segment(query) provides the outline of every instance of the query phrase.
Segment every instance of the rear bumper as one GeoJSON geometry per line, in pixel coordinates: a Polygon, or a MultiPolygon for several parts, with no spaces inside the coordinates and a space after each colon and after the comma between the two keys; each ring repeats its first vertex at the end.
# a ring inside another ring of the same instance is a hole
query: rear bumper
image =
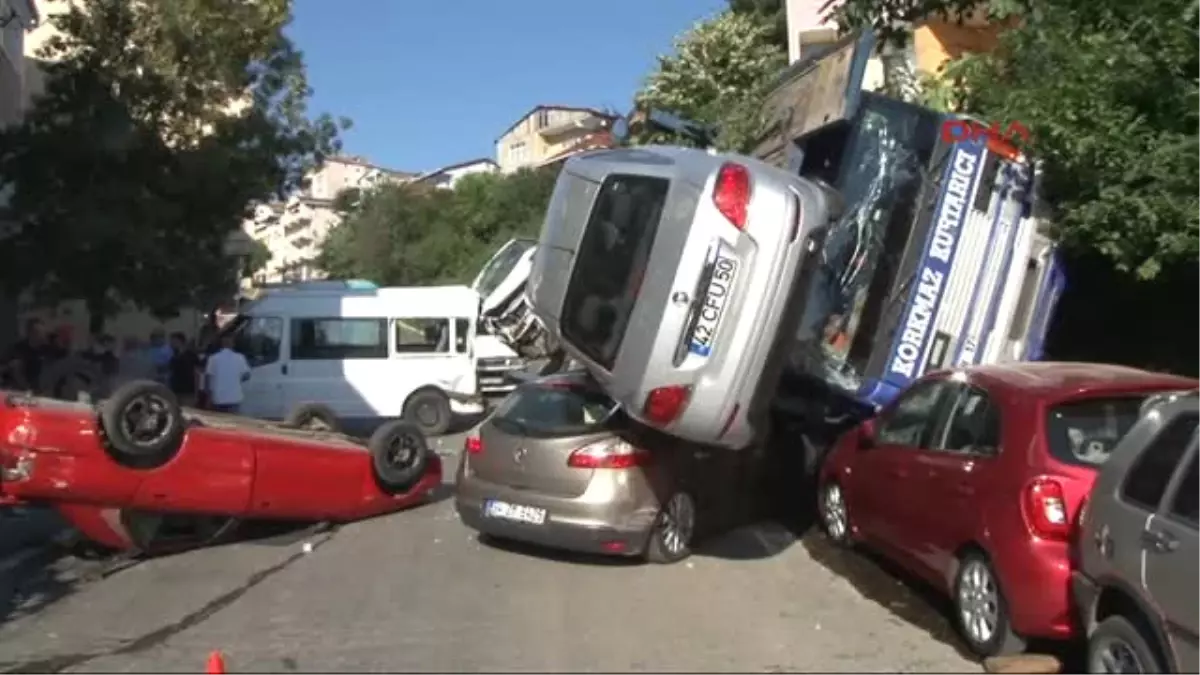
{"type": "MultiPolygon", "coordinates": [[[[462,522],[468,527],[482,533],[544,546],[582,552],[623,555],[638,555],[642,553],[658,510],[658,501],[634,498],[638,490],[613,490],[612,476],[601,476],[579,497],[563,497],[551,496],[491,483],[470,475],[464,476],[460,467],[456,487],[455,508],[462,522]],[[497,500],[546,510],[546,521],[539,526],[484,516],[484,503],[490,500],[497,500]]],[[[627,472],[627,478],[633,478],[634,472],[627,472]]]]}
{"type": "Polygon", "coordinates": [[[997,561],[997,566],[1008,602],[1014,630],[1023,636],[1054,639],[1069,639],[1079,634],[1072,596],[1071,567],[1066,543],[1039,541],[1011,547],[997,561]]]}

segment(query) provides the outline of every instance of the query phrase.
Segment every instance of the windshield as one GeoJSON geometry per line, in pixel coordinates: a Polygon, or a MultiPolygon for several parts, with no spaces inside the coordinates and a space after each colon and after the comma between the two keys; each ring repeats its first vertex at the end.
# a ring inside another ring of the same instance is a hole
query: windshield
{"type": "Polygon", "coordinates": [[[492,418],[493,424],[509,433],[536,437],[580,435],[601,430],[612,421],[617,410],[617,404],[602,392],[577,384],[537,382],[522,385],[501,403],[492,418]]]}
{"type": "Polygon", "coordinates": [[[481,271],[475,283],[475,290],[485,299],[494,292],[513,269],[524,254],[536,244],[530,240],[512,240],[505,245],[481,271]]]}
{"type": "Polygon", "coordinates": [[[1099,467],[1105,462],[1116,445],[1139,419],[1141,406],[1147,396],[1122,396],[1070,401],[1052,406],[1048,411],[1045,434],[1050,453],[1057,460],[1074,466],[1099,467]]]}
{"type": "Polygon", "coordinates": [[[844,197],[846,206],[840,218],[830,227],[796,337],[799,348],[795,353],[798,367],[853,395],[861,385],[861,376],[877,340],[882,316],[898,294],[894,290],[900,261],[912,232],[916,201],[924,180],[923,168],[934,143],[928,129],[936,127],[927,111],[871,98],[849,131],[839,130],[822,139],[814,139],[804,158],[801,174],[832,183],[844,197]]]}

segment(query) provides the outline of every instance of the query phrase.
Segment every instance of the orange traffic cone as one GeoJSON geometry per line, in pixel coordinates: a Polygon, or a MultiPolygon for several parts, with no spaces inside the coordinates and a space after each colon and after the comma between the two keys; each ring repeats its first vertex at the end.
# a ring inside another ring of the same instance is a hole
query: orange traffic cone
{"type": "Polygon", "coordinates": [[[225,675],[226,671],[223,656],[220,651],[212,651],[208,658],[205,671],[207,675],[225,675]]]}

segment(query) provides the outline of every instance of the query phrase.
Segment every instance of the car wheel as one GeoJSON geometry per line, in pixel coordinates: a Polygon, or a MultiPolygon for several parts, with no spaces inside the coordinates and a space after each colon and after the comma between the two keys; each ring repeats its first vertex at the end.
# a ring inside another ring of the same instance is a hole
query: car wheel
{"type": "Polygon", "coordinates": [[[448,398],[443,392],[432,389],[427,389],[416,392],[409,397],[405,404],[404,411],[404,418],[427,436],[441,435],[447,432],[450,425],[452,416],[448,398]]]}
{"type": "Polygon", "coordinates": [[[1167,672],[1148,638],[1134,623],[1122,616],[1112,616],[1099,623],[1088,642],[1088,669],[1090,673],[1156,673],[1167,672]]]}
{"type": "Polygon", "coordinates": [[[669,564],[681,561],[690,556],[692,552],[691,547],[696,528],[696,505],[691,496],[684,492],[676,492],[661,507],[651,531],[646,551],[646,557],[649,562],[660,564],[669,564]]]}
{"type": "Polygon", "coordinates": [[[321,432],[338,432],[339,428],[336,415],[328,406],[317,403],[303,403],[292,410],[284,422],[285,426],[297,429],[321,432]]]}
{"type": "Polygon", "coordinates": [[[1016,654],[1024,651],[1025,643],[1012,629],[1007,603],[999,585],[998,578],[986,556],[978,552],[970,552],[962,559],[956,576],[954,606],[957,624],[971,651],[982,657],[1016,654]]]}
{"type": "Polygon", "coordinates": [[[848,546],[852,543],[851,530],[847,501],[843,490],[837,482],[831,481],[822,485],[819,491],[818,509],[823,529],[828,538],[834,543],[840,546],[848,546]]]}
{"type": "Polygon", "coordinates": [[[373,433],[368,442],[375,478],[381,489],[390,494],[402,493],[408,490],[424,475],[428,462],[429,451],[425,437],[417,427],[405,421],[394,421],[382,425],[373,433]]]}
{"type": "Polygon", "coordinates": [[[181,446],[185,429],[185,420],[177,398],[164,384],[150,381],[132,381],[118,388],[111,397],[100,405],[100,425],[106,448],[116,461],[133,468],[149,468],[164,464],[176,454],[181,446]]]}

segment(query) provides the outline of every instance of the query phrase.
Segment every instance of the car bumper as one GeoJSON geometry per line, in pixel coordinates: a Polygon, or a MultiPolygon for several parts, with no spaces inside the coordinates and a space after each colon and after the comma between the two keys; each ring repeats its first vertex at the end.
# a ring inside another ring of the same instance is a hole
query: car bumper
{"type": "Polygon", "coordinates": [[[601,476],[579,497],[549,496],[485,481],[473,476],[464,476],[460,469],[456,490],[455,506],[461,521],[468,527],[481,533],[549,547],[588,553],[632,556],[642,554],[658,510],[657,501],[633,498],[638,490],[612,490],[611,476],[601,476]],[[509,521],[484,515],[484,503],[490,500],[497,500],[546,510],[546,520],[540,525],[509,521]]]}
{"type": "Polygon", "coordinates": [[[997,561],[1012,617],[1013,626],[1016,632],[1027,637],[1058,639],[1070,639],[1078,634],[1078,626],[1074,612],[1071,583],[1071,566],[1066,544],[1059,542],[1037,541],[1028,543],[1026,547],[1011,549],[997,561]]]}
{"type": "Polygon", "coordinates": [[[1072,597],[1074,601],[1075,615],[1079,625],[1084,632],[1090,631],[1093,610],[1099,589],[1095,582],[1080,571],[1076,570],[1071,573],[1070,585],[1072,597]]]}

